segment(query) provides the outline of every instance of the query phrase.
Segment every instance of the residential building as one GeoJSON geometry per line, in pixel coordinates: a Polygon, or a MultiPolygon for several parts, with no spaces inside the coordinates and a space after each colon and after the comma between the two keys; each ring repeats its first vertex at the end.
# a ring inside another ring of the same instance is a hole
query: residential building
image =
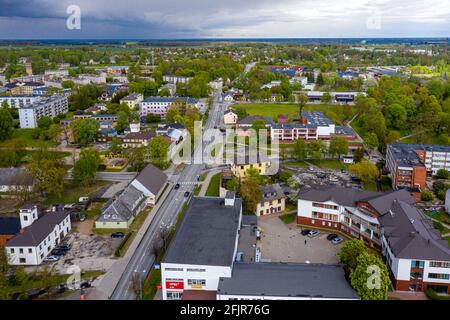
{"type": "Polygon", "coordinates": [[[54,70],[46,70],[45,72],[45,76],[52,78],[59,78],[68,77],[69,75],[69,73],[67,69],[58,69],[54,70]]]}
{"type": "Polygon", "coordinates": [[[126,149],[130,148],[135,149],[133,148],[138,148],[142,146],[148,146],[151,139],[152,139],[157,135],[153,132],[147,131],[142,131],[140,132],[136,132],[127,134],[122,140],[122,147],[126,149]]]}
{"type": "Polygon", "coordinates": [[[163,82],[166,82],[174,84],[181,83],[185,84],[189,82],[192,78],[190,77],[179,76],[171,75],[167,75],[163,76],[163,82]]]}
{"type": "Polygon", "coordinates": [[[304,188],[300,190],[298,194],[297,223],[304,226],[321,228],[338,231],[343,233],[350,237],[361,239],[369,246],[377,249],[381,249],[381,234],[379,218],[389,212],[391,205],[394,201],[403,201],[409,204],[415,203],[415,200],[407,190],[400,190],[383,193],[373,192],[357,189],[344,188],[340,186],[328,185],[324,186],[316,186],[312,188],[304,188]]]}
{"type": "Polygon", "coordinates": [[[43,99],[37,101],[31,105],[27,105],[19,109],[19,113],[20,125],[21,128],[36,128],[38,124],[38,121],[41,117],[46,116],[53,118],[60,114],[64,114],[69,111],[68,106],[68,98],[64,96],[53,95],[53,96],[43,99]]]}
{"type": "Polygon", "coordinates": [[[20,218],[14,217],[0,217],[0,247],[4,247],[8,240],[9,240],[15,236],[20,232],[21,228],[20,218]]]}
{"type": "Polygon", "coordinates": [[[121,99],[119,103],[123,103],[127,104],[130,109],[134,109],[139,106],[139,102],[140,103],[144,100],[144,96],[142,94],[138,93],[132,93],[127,96],[121,99]]]}
{"type": "Polygon", "coordinates": [[[256,154],[251,154],[251,155],[247,152],[243,151],[234,157],[230,164],[230,168],[234,175],[239,178],[245,178],[249,169],[256,169],[260,175],[265,175],[269,173],[269,169],[271,165],[270,158],[260,153],[256,154]]]}
{"type": "Polygon", "coordinates": [[[285,196],[279,184],[275,184],[271,185],[266,185],[261,187],[262,196],[260,201],[257,205],[255,214],[258,216],[269,215],[273,213],[283,212],[285,209],[285,196]]]}
{"type": "Polygon", "coordinates": [[[106,69],[107,73],[110,75],[116,75],[123,74],[127,74],[129,70],[129,66],[108,66],[106,69]]]}
{"type": "Polygon", "coordinates": [[[277,80],[275,81],[271,81],[270,83],[264,84],[262,87],[261,85],[261,89],[272,89],[272,88],[281,86],[281,81],[277,80]]]}
{"type": "Polygon", "coordinates": [[[7,102],[9,107],[18,109],[32,104],[42,99],[43,98],[37,95],[26,95],[22,96],[0,96],[0,106],[2,105],[5,100],[7,102]]]}
{"type": "Polygon", "coordinates": [[[445,201],[445,208],[446,212],[450,214],[450,190],[449,188],[446,192],[445,201]]]}
{"type": "Polygon", "coordinates": [[[141,118],[145,118],[149,114],[154,114],[158,115],[162,118],[165,118],[168,109],[172,104],[181,103],[186,103],[187,106],[191,107],[195,107],[200,109],[201,105],[199,100],[187,97],[149,97],[140,103],[140,114],[141,118]]]}
{"type": "Polygon", "coordinates": [[[223,120],[225,125],[233,125],[237,123],[238,119],[238,117],[235,111],[231,109],[228,110],[224,112],[223,120]]]}
{"type": "Polygon", "coordinates": [[[445,169],[450,172],[450,146],[438,145],[406,144],[396,143],[387,145],[386,163],[386,167],[389,171],[392,178],[392,184],[393,188],[407,188],[418,189],[419,192],[426,189],[426,180],[428,175],[435,175],[439,169],[445,169]]]}
{"type": "Polygon", "coordinates": [[[144,169],[131,183],[131,185],[144,194],[147,200],[147,205],[154,206],[167,185],[168,179],[167,175],[163,171],[151,164],[148,164],[144,169]]]}
{"type": "Polygon", "coordinates": [[[116,114],[84,114],[80,115],[74,115],[73,117],[74,119],[83,118],[92,118],[98,121],[99,122],[105,121],[109,121],[116,122],[118,118],[118,115],[116,114]]]}
{"type": "Polygon", "coordinates": [[[233,92],[228,92],[224,94],[223,93],[222,99],[225,103],[226,102],[230,103],[235,101],[234,96],[235,93],[233,92]]]}
{"type": "MultiPolygon", "coordinates": [[[[328,93],[331,97],[331,103],[350,104],[355,102],[357,97],[360,96],[364,96],[367,94],[363,92],[328,92],[328,93]]],[[[322,103],[322,96],[327,92],[317,91],[306,91],[303,93],[307,96],[309,104],[310,103],[322,103]]]]}
{"type": "Polygon", "coordinates": [[[17,95],[21,96],[26,95],[32,95],[33,93],[33,89],[46,86],[45,85],[45,84],[41,82],[17,82],[13,83],[9,83],[4,86],[8,88],[12,95],[17,95]]]}
{"type": "MultiPolygon", "coordinates": [[[[46,96],[48,92],[49,88],[49,87],[45,86],[47,87],[42,87],[33,89],[33,95],[40,96],[46,96]]],[[[61,93],[65,96],[69,97],[71,95],[72,91],[72,89],[68,88],[61,88],[61,93]]]]}
{"type": "Polygon", "coordinates": [[[25,168],[0,168],[0,192],[28,191],[32,191],[34,185],[34,181],[33,177],[29,174],[25,168]]]}
{"type": "Polygon", "coordinates": [[[299,84],[303,87],[306,86],[308,82],[308,78],[307,77],[303,77],[299,76],[298,77],[294,77],[289,80],[290,85],[299,84]]]}
{"type": "Polygon", "coordinates": [[[391,206],[389,212],[379,218],[382,227],[381,231],[382,251],[390,268],[393,285],[395,290],[408,291],[426,291],[429,287],[438,293],[450,294],[450,249],[447,241],[442,239],[440,234],[433,226],[432,220],[419,211],[420,210],[402,201],[396,201],[391,206]]]}
{"type": "Polygon", "coordinates": [[[55,212],[39,213],[36,205],[26,205],[20,209],[20,221],[22,231],[7,242],[5,248],[9,258],[9,265],[40,265],[43,261],[56,246],[61,243],[71,230],[70,212],[55,212]]]}
{"type": "Polygon", "coordinates": [[[168,124],[159,124],[156,130],[156,134],[160,136],[166,136],[170,138],[171,142],[175,142],[177,143],[182,141],[186,135],[187,131],[183,125],[179,123],[170,123],[168,124]]]}
{"type": "Polygon", "coordinates": [[[111,141],[112,141],[112,139],[118,135],[116,129],[112,128],[100,128],[96,136],[96,142],[101,143],[107,143],[111,141]]]}
{"type": "Polygon", "coordinates": [[[271,133],[271,128],[275,126],[275,123],[271,117],[263,116],[251,115],[253,116],[248,116],[244,118],[237,121],[236,130],[236,134],[239,136],[248,136],[250,133],[249,129],[250,130],[251,130],[255,121],[263,121],[267,130],[269,136],[271,133]]]}

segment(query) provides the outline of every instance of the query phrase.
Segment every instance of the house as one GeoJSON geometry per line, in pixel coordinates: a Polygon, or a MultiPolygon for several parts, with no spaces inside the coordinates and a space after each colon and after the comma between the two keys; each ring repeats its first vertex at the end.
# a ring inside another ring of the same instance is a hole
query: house
{"type": "Polygon", "coordinates": [[[225,103],[226,102],[230,103],[235,101],[234,97],[234,93],[232,92],[228,92],[224,94],[223,93],[222,99],[225,103]]]}
{"type": "Polygon", "coordinates": [[[282,212],[285,210],[285,196],[279,184],[275,184],[271,185],[266,185],[261,187],[262,194],[260,202],[257,205],[255,214],[258,216],[268,215],[273,213],[282,212]]]}
{"type": "Polygon", "coordinates": [[[232,159],[230,164],[230,168],[234,175],[239,178],[245,178],[249,169],[257,169],[260,175],[264,175],[268,174],[271,163],[269,157],[260,153],[256,154],[250,154],[244,151],[242,154],[235,155],[234,159],[232,159]]]}
{"type": "Polygon", "coordinates": [[[445,169],[450,171],[450,146],[441,145],[409,144],[396,143],[387,145],[386,166],[389,171],[392,178],[392,184],[393,188],[417,188],[420,190],[426,190],[426,180],[428,175],[435,175],[439,169],[445,169]]]}
{"type": "Polygon", "coordinates": [[[382,252],[389,266],[394,289],[402,291],[425,291],[430,288],[439,293],[450,294],[450,249],[447,241],[442,239],[440,232],[434,229],[432,220],[426,216],[416,208],[403,201],[395,201],[391,206],[388,213],[379,218],[382,227],[381,232],[382,252]]]}
{"type": "Polygon", "coordinates": [[[45,84],[42,82],[29,81],[27,82],[18,82],[6,84],[5,87],[10,91],[12,95],[32,95],[33,93],[33,89],[39,88],[41,87],[45,87],[45,84]]]}
{"type": "Polygon", "coordinates": [[[142,94],[138,93],[132,93],[127,96],[121,99],[120,101],[121,105],[122,103],[127,104],[130,109],[134,109],[139,106],[139,102],[140,103],[144,100],[144,96],[142,94]]]}
{"type": "Polygon", "coordinates": [[[308,81],[308,79],[307,77],[303,77],[297,76],[299,77],[294,77],[289,80],[290,85],[299,84],[303,87],[307,85],[308,81]]]}
{"type": "Polygon", "coordinates": [[[146,197],[143,192],[140,191],[130,184],[124,191],[107,202],[102,209],[102,213],[95,223],[95,227],[99,229],[128,229],[137,215],[146,207],[147,201],[146,197]]]}
{"type": "Polygon", "coordinates": [[[44,116],[48,117],[53,118],[60,114],[64,114],[69,111],[68,104],[68,98],[65,96],[60,96],[55,94],[50,97],[36,101],[33,103],[19,108],[19,112],[20,128],[37,128],[39,119],[44,116]]]}
{"type": "Polygon", "coordinates": [[[231,109],[228,110],[224,112],[223,120],[225,125],[233,125],[237,123],[238,117],[235,111],[231,109]]]}
{"type": "Polygon", "coordinates": [[[151,164],[148,164],[144,169],[131,183],[131,185],[144,194],[147,200],[147,205],[154,206],[165,188],[168,180],[168,178],[166,174],[158,168],[151,164]]]}
{"type": "Polygon", "coordinates": [[[281,81],[271,81],[270,83],[264,84],[265,85],[261,86],[261,89],[272,89],[272,88],[281,86],[281,81]]]}
{"type": "Polygon", "coordinates": [[[135,132],[127,134],[122,140],[122,147],[126,149],[129,148],[138,148],[142,146],[148,146],[151,139],[153,139],[156,135],[155,133],[148,131],[142,131],[140,132],[135,132]]]}
{"type": "Polygon", "coordinates": [[[20,218],[14,217],[0,217],[0,247],[4,247],[7,241],[14,237],[16,235],[20,232],[21,228],[20,218]]]}
{"type": "Polygon", "coordinates": [[[39,213],[36,205],[26,205],[21,208],[19,214],[20,215],[21,231],[7,242],[5,248],[9,258],[9,265],[40,265],[43,261],[56,246],[61,243],[71,230],[71,226],[70,213],[60,211],[43,213],[39,213]]]}
{"type": "Polygon", "coordinates": [[[111,141],[112,141],[112,139],[118,135],[116,129],[112,128],[105,128],[103,129],[99,129],[99,130],[96,136],[96,141],[100,143],[107,143],[111,141]]]}
{"type": "Polygon", "coordinates": [[[165,118],[168,109],[171,105],[176,104],[185,104],[190,107],[195,107],[201,109],[202,106],[199,100],[187,97],[149,97],[140,103],[140,117],[145,118],[149,114],[154,114],[158,115],[162,118],[165,118]]]}
{"type": "Polygon", "coordinates": [[[32,176],[28,174],[26,168],[0,168],[0,192],[10,192],[19,191],[23,190],[32,191],[34,186],[34,180],[32,176]]]}
{"type": "Polygon", "coordinates": [[[184,139],[184,138],[187,133],[187,131],[183,125],[179,123],[170,123],[168,124],[159,124],[156,130],[156,134],[160,136],[165,136],[169,138],[171,142],[179,142],[184,139]]]}
{"type": "Polygon", "coordinates": [[[190,77],[179,76],[171,75],[167,75],[163,76],[163,82],[166,82],[171,83],[176,85],[177,83],[181,83],[185,84],[189,82],[192,78],[190,77]]]}
{"type": "Polygon", "coordinates": [[[265,126],[268,131],[268,135],[269,133],[270,135],[271,129],[275,124],[275,123],[271,117],[263,116],[251,115],[253,116],[248,116],[244,118],[237,121],[236,130],[236,134],[239,136],[247,136],[251,133],[248,131],[252,129],[254,122],[261,120],[264,122],[265,126]]]}
{"type": "Polygon", "coordinates": [[[108,66],[106,69],[107,73],[110,75],[114,75],[127,74],[129,70],[129,66],[108,66]]]}
{"type": "Polygon", "coordinates": [[[22,96],[0,96],[0,107],[5,101],[7,102],[9,107],[18,109],[24,107],[28,105],[31,105],[36,102],[42,99],[42,97],[41,96],[33,95],[24,95],[22,96]]]}
{"type": "Polygon", "coordinates": [[[347,188],[333,185],[326,185],[324,186],[316,186],[309,188],[303,188],[298,192],[297,224],[309,227],[314,227],[342,232],[348,236],[362,240],[369,246],[379,250],[381,247],[381,228],[379,218],[389,212],[391,206],[394,201],[402,201],[409,204],[414,204],[416,201],[407,190],[402,190],[393,191],[385,193],[365,191],[365,190],[347,188]]]}

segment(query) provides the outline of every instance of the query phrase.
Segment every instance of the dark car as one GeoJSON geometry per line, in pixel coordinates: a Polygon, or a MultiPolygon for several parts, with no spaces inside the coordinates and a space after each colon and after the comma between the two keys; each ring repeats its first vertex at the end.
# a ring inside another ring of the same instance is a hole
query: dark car
{"type": "Polygon", "coordinates": [[[177,183],[174,187],[175,190],[178,190],[180,188],[180,184],[177,183]]]}
{"type": "Polygon", "coordinates": [[[86,281],[87,282],[84,282],[80,284],[80,288],[83,289],[90,288],[91,286],[91,284],[90,283],[86,281]]]}
{"type": "Polygon", "coordinates": [[[186,191],[184,194],[184,197],[187,197],[185,198],[189,197],[190,193],[191,192],[186,191]]]}
{"type": "Polygon", "coordinates": [[[67,252],[66,250],[62,250],[54,249],[51,253],[51,255],[56,256],[65,256],[67,252]]]}
{"type": "Polygon", "coordinates": [[[317,178],[324,179],[326,178],[326,174],[321,172],[320,172],[316,174],[317,178]]]}
{"type": "Polygon", "coordinates": [[[361,182],[361,179],[357,177],[353,176],[352,175],[351,179],[353,182],[357,182],[357,183],[361,182]]]}
{"type": "Polygon", "coordinates": [[[55,250],[59,250],[68,251],[70,250],[72,246],[70,244],[64,243],[59,245],[58,245],[55,250]]]}
{"type": "Polygon", "coordinates": [[[126,235],[122,232],[115,232],[111,234],[111,238],[122,238],[126,235]]]}
{"type": "Polygon", "coordinates": [[[331,241],[339,236],[335,234],[330,234],[327,236],[327,240],[331,241]]]}
{"type": "Polygon", "coordinates": [[[301,231],[301,234],[304,236],[308,235],[311,231],[310,229],[305,229],[301,231]]]}

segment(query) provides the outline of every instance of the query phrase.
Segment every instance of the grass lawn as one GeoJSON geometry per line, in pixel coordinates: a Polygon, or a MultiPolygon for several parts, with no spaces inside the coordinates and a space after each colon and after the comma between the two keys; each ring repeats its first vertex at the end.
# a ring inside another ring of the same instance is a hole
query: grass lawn
{"type": "Polygon", "coordinates": [[[52,204],[65,204],[76,203],[80,197],[84,196],[88,196],[90,195],[102,187],[109,184],[111,182],[103,181],[96,181],[93,185],[89,186],[84,186],[75,181],[65,181],[65,189],[61,197],[54,195],[48,195],[44,203],[49,205],[52,204]]]}
{"type": "Polygon", "coordinates": [[[205,196],[208,196],[215,197],[219,196],[219,187],[220,183],[221,173],[217,173],[219,174],[215,174],[211,179],[207,190],[205,196]]]}
{"type": "Polygon", "coordinates": [[[161,270],[156,269],[152,269],[149,276],[144,283],[143,301],[144,300],[153,300],[157,290],[156,286],[161,283],[161,270]]]}
{"type": "Polygon", "coordinates": [[[377,190],[377,185],[375,181],[374,181],[370,183],[365,184],[367,183],[365,183],[363,184],[363,188],[366,190],[374,192],[378,191],[377,190]]]}
{"type": "Polygon", "coordinates": [[[439,211],[425,211],[426,215],[427,215],[439,221],[450,225],[450,215],[445,212],[439,211]]]}
{"type": "Polygon", "coordinates": [[[433,224],[434,228],[435,228],[442,234],[446,234],[450,233],[450,229],[446,228],[445,226],[438,222],[434,221],[433,220],[433,224]]]}
{"type": "MultiPolygon", "coordinates": [[[[298,118],[298,114],[299,108],[297,104],[287,104],[265,103],[258,104],[239,104],[233,105],[233,108],[241,107],[245,108],[249,115],[256,115],[267,116],[273,118],[276,122],[278,114],[285,114],[289,115],[289,119],[292,120],[298,118]]],[[[304,111],[321,111],[333,121],[337,124],[342,124],[341,110],[341,106],[336,105],[320,104],[312,104],[305,106],[304,111]]],[[[356,108],[352,107],[352,117],[355,113],[355,109],[356,108]]]]}
{"type": "Polygon", "coordinates": [[[84,214],[88,220],[93,220],[100,216],[101,212],[101,209],[104,204],[104,203],[97,202],[93,204],[92,204],[89,210],[80,213],[83,214],[84,214]]]}
{"type": "MultiPolygon", "coordinates": [[[[38,139],[34,139],[33,136],[34,129],[15,129],[13,132],[11,139],[16,139],[22,141],[26,147],[38,148],[41,147],[54,147],[57,145],[52,141],[45,141],[38,139]]],[[[1,147],[3,143],[0,143],[1,147]]]]}
{"type": "Polygon", "coordinates": [[[290,214],[287,214],[279,216],[279,219],[282,220],[285,224],[289,224],[294,222],[296,218],[296,214],[294,213],[290,214]]]}

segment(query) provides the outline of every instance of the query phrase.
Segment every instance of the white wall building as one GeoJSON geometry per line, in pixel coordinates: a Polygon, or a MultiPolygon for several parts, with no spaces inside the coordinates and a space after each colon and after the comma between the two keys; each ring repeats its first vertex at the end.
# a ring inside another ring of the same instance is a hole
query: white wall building
{"type": "Polygon", "coordinates": [[[163,81],[166,82],[175,84],[180,83],[187,83],[193,78],[189,77],[180,76],[170,75],[166,75],[164,76],[163,77],[163,81]]]}
{"type": "Polygon", "coordinates": [[[20,125],[21,128],[36,128],[38,125],[38,121],[41,117],[46,116],[53,118],[59,114],[68,112],[68,98],[65,96],[54,95],[48,98],[40,100],[32,104],[19,109],[19,113],[20,125]]]}
{"type": "Polygon", "coordinates": [[[22,96],[0,96],[0,107],[5,100],[8,104],[10,108],[22,108],[26,106],[30,105],[42,99],[42,97],[35,95],[26,95],[22,96]]]}
{"type": "Polygon", "coordinates": [[[178,102],[176,101],[185,102],[188,106],[193,106],[201,110],[202,106],[199,100],[187,97],[149,97],[139,104],[140,114],[141,117],[145,117],[149,114],[153,114],[158,115],[162,118],[165,118],[168,108],[173,104],[178,102]]]}
{"type": "Polygon", "coordinates": [[[134,109],[139,106],[139,102],[140,103],[144,100],[144,96],[142,94],[138,93],[133,93],[129,95],[120,100],[120,103],[124,103],[127,104],[130,109],[134,109]]]}

